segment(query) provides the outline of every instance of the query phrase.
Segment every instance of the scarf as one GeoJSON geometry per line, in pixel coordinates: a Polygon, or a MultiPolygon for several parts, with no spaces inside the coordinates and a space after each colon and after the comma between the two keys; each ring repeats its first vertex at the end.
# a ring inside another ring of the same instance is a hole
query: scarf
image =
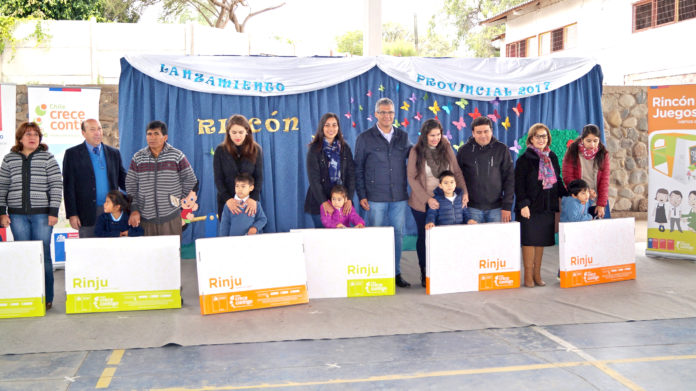
{"type": "Polygon", "coordinates": [[[549,158],[550,149],[547,147],[542,151],[533,146],[529,147],[540,157],[539,164],[539,170],[538,179],[542,181],[543,189],[549,189],[553,187],[557,180],[553,166],[550,157],[549,158]]]}
{"type": "Polygon", "coordinates": [[[439,161],[435,159],[439,157],[437,156],[437,152],[436,148],[432,148],[427,145],[424,152],[426,163],[430,168],[433,176],[437,178],[441,173],[449,168],[449,165],[447,161],[439,161]]]}
{"type": "Polygon", "coordinates": [[[593,160],[598,152],[599,148],[592,149],[592,150],[585,148],[581,141],[578,146],[580,154],[586,159],[589,160],[593,160]]]}
{"type": "Polygon", "coordinates": [[[329,178],[332,185],[343,184],[342,182],[340,168],[340,145],[338,139],[334,139],[332,143],[329,144],[325,139],[323,142],[323,151],[325,155],[328,162],[328,166],[329,178]]]}

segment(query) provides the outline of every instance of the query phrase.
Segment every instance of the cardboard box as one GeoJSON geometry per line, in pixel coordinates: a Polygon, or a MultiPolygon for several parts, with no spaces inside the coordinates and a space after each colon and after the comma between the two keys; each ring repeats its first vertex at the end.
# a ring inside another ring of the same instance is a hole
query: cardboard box
{"type": "Polygon", "coordinates": [[[45,316],[45,288],[43,243],[39,241],[20,241],[18,242],[6,242],[0,243],[0,318],[45,316]]]}

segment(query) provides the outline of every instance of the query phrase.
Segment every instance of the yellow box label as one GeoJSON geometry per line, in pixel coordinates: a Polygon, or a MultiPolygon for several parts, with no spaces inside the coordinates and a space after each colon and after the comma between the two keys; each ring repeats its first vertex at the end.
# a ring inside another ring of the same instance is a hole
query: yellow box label
{"type": "Polygon", "coordinates": [[[347,296],[350,297],[378,296],[387,295],[394,295],[395,291],[395,278],[369,278],[367,279],[357,279],[347,280],[347,296]]]}
{"type": "Polygon", "coordinates": [[[33,298],[22,298],[0,299],[0,318],[34,317],[45,315],[45,305],[42,297],[37,297],[33,298]]]}
{"type": "Polygon", "coordinates": [[[145,310],[158,309],[181,308],[181,298],[179,290],[167,290],[163,291],[121,292],[113,292],[81,294],[68,294],[66,304],[66,313],[79,313],[104,312],[145,310]]]}

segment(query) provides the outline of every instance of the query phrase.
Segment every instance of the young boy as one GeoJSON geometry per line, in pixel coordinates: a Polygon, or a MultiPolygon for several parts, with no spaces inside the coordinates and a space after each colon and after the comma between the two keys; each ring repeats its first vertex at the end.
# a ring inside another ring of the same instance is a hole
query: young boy
{"type": "Polygon", "coordinates": [[[241,213],[233,214],[227,206],[224,207],[220,223],[219,236],[234,236],[253,235],[261,231],[268,221],[258,200],[257,205],[256,213],[250,217],[245,211],[250,192],[254,189],[254,178],[247,173],[241,173],[235,177],[235,200],[241,205],[241,213]]]}
{"type": "Polygon", "coordinates": [[[596,194],[589,189],[589,185],[583,179],[578,179],[570,182],[567,188],[568,192],[572,195],[563,197],[561,203],[561,209],[560,222],[573,222],[588,221],[593,219],[592,215],[589,212],[589,208],[593,205],[596,194]]]}
{"type": "Polygon", "coordinates": [[[467,224],[476,224],[476,221],[470,218],[467,209],[462,207],[462,190],[456,187],[454,173],[448,170],[444,170],[439,177],[439,185],[434,191],[434,198],[439,204],[439,209],[428,209],[426,213],[426,224],[425,229],[428,230],[437,225],[467,224]]]}

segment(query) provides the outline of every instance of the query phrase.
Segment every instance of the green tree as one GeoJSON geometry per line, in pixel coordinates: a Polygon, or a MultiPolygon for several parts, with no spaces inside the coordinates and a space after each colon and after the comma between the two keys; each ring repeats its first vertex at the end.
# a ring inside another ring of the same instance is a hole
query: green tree
{"type": "Polygon", "coordinates": [[[29,18],[59,20],[86,20],[93,16],[99,20],[104,20],[102,16],[103,8],[102,0],[3,0],[0,4],[0,15],[17,18],[29,18]]]}
{"type": "Polygon", "coordinates": [[[360,30],[353,30],[355,31],[350,31],[336,38],[337,48],[339,52],[344,53],[349,53],[352,55],[357,55],[359,56],[363,54],[363,32],[360,30]]]}
{"type": "Polygon", "coordinates": [[[521,3],[526,0],[445,0],[443,11],[447,22],[456,27],[458,42],[458,47],[464,46],[471,54],[477,57],[493,57],[499,55],[499,50],[492,45],[491,39],[505,31],[504,25],[494,26],[479,26],[480,22],[521,3]]]}
{"type": "Polygon", "coordinates": [[[456,44],[454,44],[444,36],[438,33],[436,24],[433,17],[429,22],[429,27],[426,36],[422,38],[419,38],[421,42],[419,46],[419,55],[427,57],[447,57],[452,56],[456,48],[456,44]]]}
{"type": "Polygon", "coordinates": [[[103,5],[103,17],[106,21],[122,23],[134,23],[138,22],[145,7],[151,5],[154,1],[132,0],[101,0],[103,5]]]}
{"type": "Polygon", "coordinates": [[[182,14],[186,14],[191,8],[197,12],[209,26],[219,28],[225,28],[230,21],[234,26],[237,32],[244,32],[246,24],[251,18],[262,13],[277,9],[286,4],[284,2],[254,11],[249,4],[251,0],[156,0],[151,2],[162,4],[163,8],[163,19],[169,19],[174,18],[179,19],[182,14]]]}

